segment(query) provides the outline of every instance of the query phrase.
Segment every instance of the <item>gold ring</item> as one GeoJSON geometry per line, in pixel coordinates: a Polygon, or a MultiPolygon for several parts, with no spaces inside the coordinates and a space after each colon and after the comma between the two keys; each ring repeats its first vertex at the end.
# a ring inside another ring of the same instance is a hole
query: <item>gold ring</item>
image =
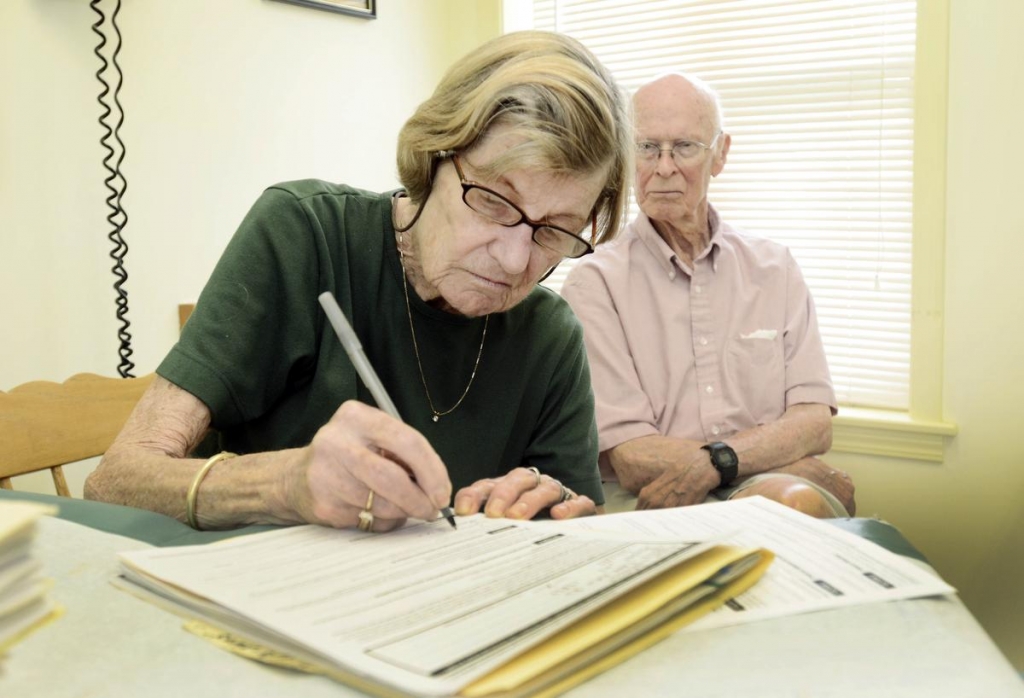
{"type": "Polygon", "coordinates": [[[534,488],[539,487],[541,483],[541,475],[539,471],[536,467],[527,467],[526,469],[534,474],[535,478],[535,483],[534,488]]]}
{"type": "Polygon", "coordinates": [[[559,481],[560,491],[560,503],[568,501],[575,498],[577,496],[575,492],[565,486],[559,481]]]}
{"type": "Polygon", "coordinates": [[[372,513],[372,508],[374,500],[374,491],[371,489],[364,509],[359,514],[358,529],[361,531],[367,532],[371,531],[374,521],[374,516],[372,513]]]}

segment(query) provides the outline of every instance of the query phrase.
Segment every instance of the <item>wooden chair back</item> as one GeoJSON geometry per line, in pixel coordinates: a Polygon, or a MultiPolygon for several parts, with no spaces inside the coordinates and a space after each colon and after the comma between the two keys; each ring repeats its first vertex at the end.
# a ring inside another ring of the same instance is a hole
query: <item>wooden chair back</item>
{"type": "Polygon", "coordinates": [[[183,328],[195,308],[195,303],[189,304],[178,304],[179,331],[183,328]]]}
{"type": "Polygon", "coordinates": [[[143,393],[153,380],[154,374],[136,378],[111,378],[82,372],[61,383],[38,381],[23,384],[6,393],[0,390],[0,487],[12,489],[11,477],[47,469],[51,472],[57,494],[68,497],[70,493],[61,466],[101,455],[109,448],[143,393]]]}

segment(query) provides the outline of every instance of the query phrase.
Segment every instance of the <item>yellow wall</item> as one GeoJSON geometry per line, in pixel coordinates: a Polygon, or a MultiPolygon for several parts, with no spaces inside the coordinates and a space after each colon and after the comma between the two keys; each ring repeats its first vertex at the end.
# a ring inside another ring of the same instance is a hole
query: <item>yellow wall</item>
{"type": "Polygon", "coordinates": [[[1023,184],[1024,142],[1020,117],[1024,104],[1018,85],[1024,77],[1024,45],[1016,28],[1024,24],[1024,4],[1015,0],[951,0],[947,149],[944,409],[946,418],[957,423],[960,433],[950,441],[942,464],[836,455],[835,461],[852,472],[858,484],[860,515],[878,515],[896,524],[950,582],[1018,669],[1024,669],[1024,447],[1021,412],[1024,401],[1024,317],[1019,301],[1024,253],[1024,209],[1020,204],[1023,184]]]}
{"type": "MultiPolygon", "coordinates": [[[[381,190],[395,185],[392,145],[399,126],[453,60],[500,29],[498,0],[382,0],[379,19],[368,22],[266,0],[130,0],[122,11],[124,50],[128,194],[130,291],[138,373],[151,372],[175,339],[177,302],[194,299],[229,236],[263,186],[283,178],[316,176],[381,190]]],[[[860,515],[877,515],[898,525],[952,584],[1017,667],[1024,670],[1024,459],[1019,412],[1024,401],[1024,315],[1015,299],[1024,257],[1024,210],[1021,206],[1024,98],[1014,86],[1024,71],[1024,46],[1015,29],[1024,25],[1024,3],[1014,0],[950,0],[950,21],[944,394],[945,416],[960,426],[941,464],[835,454],[831,458],[856,476],[860,515]]],[[[105,246],[92,32],[93,15],[84,1],[3,0],[0,4],[0,291],[0,325],[3,335],[0,388],[41,377],[59,380],[83,369],[112,375],[116,365],[115,322],[105,246]]]]}

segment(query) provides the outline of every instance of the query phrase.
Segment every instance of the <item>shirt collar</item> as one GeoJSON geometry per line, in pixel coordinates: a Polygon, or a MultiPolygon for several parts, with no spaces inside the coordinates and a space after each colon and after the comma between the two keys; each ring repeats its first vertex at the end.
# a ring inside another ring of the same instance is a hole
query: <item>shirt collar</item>
{"type": "MultiPolygon", "coordinates": [[[[679,269],[683,269],[689,276],[693,271],[679,261],[676,254],[657,232],[647,215],[641,212],[636,220],[636,231],[638,236],[654,257],[669,278],[674,278],[679,269]]],[[[721,224],[719,214],[709,202],[708,207],[708,222],[711,233],[711,244],[696,258],[699,260],[710,255],[717,257],[717,251],[723,242],[721,232],[721,224]]]]}

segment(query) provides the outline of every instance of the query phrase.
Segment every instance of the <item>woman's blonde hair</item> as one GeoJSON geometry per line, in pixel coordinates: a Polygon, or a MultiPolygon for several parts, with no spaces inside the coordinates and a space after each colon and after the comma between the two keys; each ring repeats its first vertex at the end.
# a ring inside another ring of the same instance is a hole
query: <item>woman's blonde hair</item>
{"type": "Polygon", "coordinates": [[[422,204],[429,193],[436,160],[450,151],[468,150],[499,123],[525,136],[522,143],[505,152],[480,173],[493,177],[517,168],[540,168],[559,176],[587,175],[607,170],[604,187],[595,205],[598,229],[594,244],[613,238],[625,215],[632,165],[633,147],[628,103],[608,70],[577,40],[552,32],[526,31],[503,35],[480,46],[449,69],[431,97],[420,106],[399,133],[397,162],[399,177],[413,203],[422,204]]]}

